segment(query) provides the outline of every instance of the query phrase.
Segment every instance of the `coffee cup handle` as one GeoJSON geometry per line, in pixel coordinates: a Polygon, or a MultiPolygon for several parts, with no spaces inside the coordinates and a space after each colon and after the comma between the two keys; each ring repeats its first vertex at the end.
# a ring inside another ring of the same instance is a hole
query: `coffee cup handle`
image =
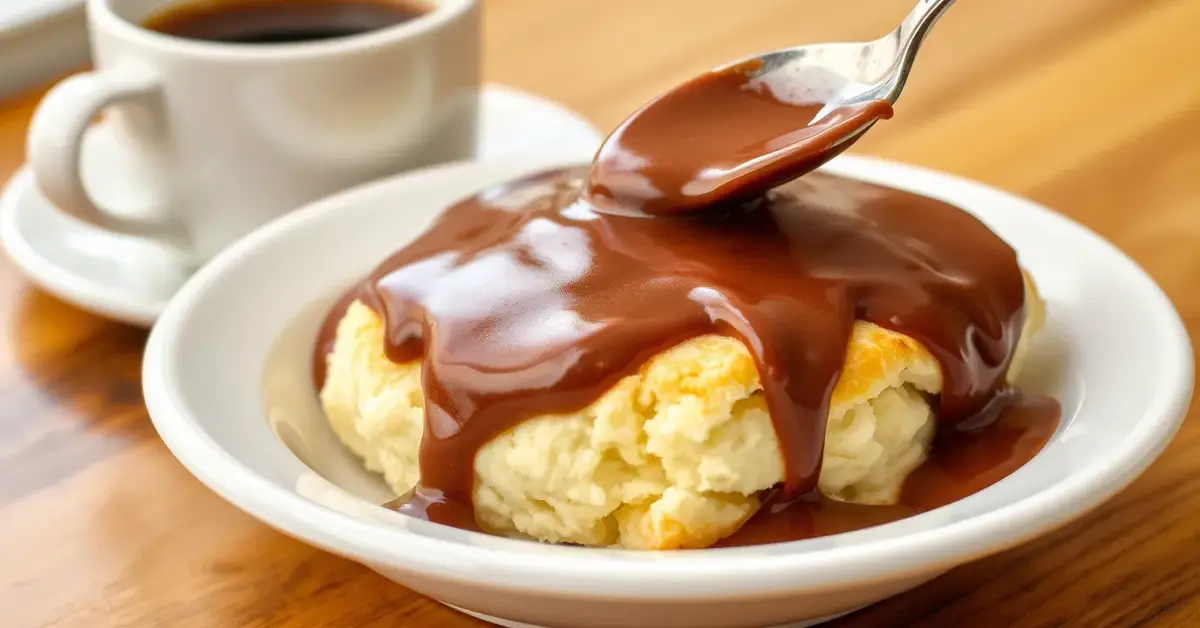
{"type": "Polygon", "coordinates": [[[182,248],[183,232],[177,221],[164,212],[148,217],[121,217],[104,211],[95,201],[84,185],[81,169],[81,151],[84,135],[93,120],[105,107],[122,102],[143,100],[157,96],[160,86],[157,77],[149,70],[130,68],[78,73],[61,81],[48,91],[36,109],[27,134],[27,162],[39,189],[52,204],[74,218],[106,231],[154,240],[175,248],[182,248]]]}

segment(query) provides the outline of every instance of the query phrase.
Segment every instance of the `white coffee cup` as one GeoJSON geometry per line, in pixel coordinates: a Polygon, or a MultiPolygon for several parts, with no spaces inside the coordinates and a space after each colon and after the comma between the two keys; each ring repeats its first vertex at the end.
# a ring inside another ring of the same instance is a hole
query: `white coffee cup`
{"type": "Polygon", "coordinates": [[[27,138],[28,162],[42,194],[65,213],[104,230],[150,239],[179,250],[197,264],[264,222],[324,195],[399,171],[473,156],[477,128],[479,81],[479,10],[477,0],[426,0],[431,10],[413,19],[367,33],[339,38],[282,44],[238,44],[187,39],[151,31],[139,25],[155,14],[190,0],[88,0],[87,9],[95,70],[66,78],[47,93],[36,111],[27,138]],[[80,166],[85,131],[102,110],[119,146],[151,167],[151,180],[135,182],[149,200],[140,207],[102,207],[86,188],[80,166]]]}

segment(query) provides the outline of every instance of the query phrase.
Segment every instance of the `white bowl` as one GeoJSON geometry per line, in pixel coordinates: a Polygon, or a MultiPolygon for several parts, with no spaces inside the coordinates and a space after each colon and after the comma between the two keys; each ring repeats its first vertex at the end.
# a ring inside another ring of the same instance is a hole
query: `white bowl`
{"type": "Polygon", "coordinates": [[[374,505],[388,495],[380,482],[361,468],[324,427],[309,378],[309,355],[318,320],[334,295],[420,231],[449,203],[492,183],[558,163],[554,158],[458,164],[402,175],[332,196],[272,223],[229,248],[196,274],[172,301],[152,332],[144,360],[144,393],[154,424],[170,449],[194,475],[229,502],[285,533],[363,564],[420,593],[469,611],[531,624],[581,626],[757,626],[826,618],[906,590],[960,564],[1003,550],[1075,519],[1112,496],[1145,469],[1175,434],[1190,400],[1194,372],[1189,339],[1172,304],[1144,272],[1103,239],[1050,210],[976,183],[909,166],[843,155],[825,169],[943,198],[978,215],[1017,249],[1048,303],[1049,323],[1034,345],[1024,384],[1056,396],[1064,406],[1064,421],[1050,443],[1033,461],[994,486],[946,507],[891,524],[824,538],[758,547],[660,553],[553,546],[482,535],[404,517],[374,505]]]}

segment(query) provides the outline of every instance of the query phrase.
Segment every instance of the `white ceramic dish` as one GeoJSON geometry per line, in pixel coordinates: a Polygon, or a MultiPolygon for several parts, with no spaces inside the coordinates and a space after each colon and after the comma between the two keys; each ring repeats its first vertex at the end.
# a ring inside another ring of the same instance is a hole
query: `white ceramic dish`
{"type": "MultiPolygon", "coordinates": [[[[57,297],[93,313],[134,325],[149,327],[193,269],[183,259],[150,241],[110,233],[76,221],[53,208],[35,186],[31,172],[22,165],[0,195],[0,244],[30,280],[57,297]]],[[[588,159],[599,146],[603,135],[586,120],[556,102],[500,85],[487,85],[481,95],[479,138],[476,151],[482,161],[542,152],[588,159]]],[[[148,168],[121,149],[108,126],[100,122],[90,130],[83,153],[83,170],[88,188],[113,207],[136,206],[146,198],[137,173],[148,168]]]]}
{"type": "Polygon", "coordinates": [[[373,505],[385,494],[380,483],[361,469],[324,428],[308,379],[309,352],[321,310],[339,290],[416,234],[448,203],[489,184],[552,164],[548,159],[452,165],[389,179],[328,198],[269,225],[226,250],[191,279],[164,311],[147,345],[143,378],[148,409],[164,441],[189,470],[225,499],[279,530],[329,551],[360,561],[397,582],[458,608],[528,624],[566,626],[757,626],[818,619],[866,605],[924,582],[950,568],[1012,546],[1073,520],[1112,496],[1148,466],[1172,437],[1187,409],[1193,384],[1192,354],[1184,328],[1168,299],[1134,263],[1099,237],[1047,209],[976,183],[909,166],[844,155],[826,169],[944,198],[978,215],[1016,248],[1049,304],[1050,320],[1033,348],[1024,384],[1056,396],[1064,403],[1064,423],[1043,452],[1015,474],[970,498],[900,522],[848,534],[779,545],[687,552],[645,553],[543,545],[477,534],[410,519],[373,505]]]}

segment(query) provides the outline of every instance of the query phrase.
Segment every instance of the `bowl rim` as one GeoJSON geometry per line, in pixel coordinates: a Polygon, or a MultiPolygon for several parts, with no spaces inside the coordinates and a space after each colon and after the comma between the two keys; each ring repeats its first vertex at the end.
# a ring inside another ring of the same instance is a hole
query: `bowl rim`
{"type": "Polygon", "coordinates": [[[589,597],[660,598],[728,597],[848,585],[940,570],[1011,547],[1061,526],[1087,513],[1124,488],[1157,458],[1176,433],[1190,404],[1194,381],[1194,365],[1189,336],[1175,308],[1159,286],[1129,257],[1088,228],[1030,201],[957,176],[877,158],[845,154],[834,162],[968,187],[1025,208],[1099,246],[1134,273],[1154,297],[1139,306],[1151,312],[1171,341],[1160,348],[1170,377],[1160,384],[1119,451],[1099,458],[1034,495],[965,520],[957,520],[893,538],[868,539],[852,545],[760,555],[705,550],[657,553],[653,560],[612,560],[610,552],[634,551],[579,548],[548,554],[519,551],[530,542],[518,541],[480,547],[417,535],[400,527],[361,520],[319,504],[259,476],[215,442],[185,403],[166,366],[174,345],[183,333],[187,310],[256,248],[327,212],[369,187],[393,185],[397,179],[426,176],[429,172],[487,167],[479,162],[454,162],[386,178],[332,195],[282,217],[231,245],[198,271],[173,298],[153,328],[145,350],[142,373],[144,397],[155,428],[172,453],[195,477],[230,503],[280,531],[324,549],[368,564],[395,567],[432,577],[483,584],[496,589],[589,597]]]}

